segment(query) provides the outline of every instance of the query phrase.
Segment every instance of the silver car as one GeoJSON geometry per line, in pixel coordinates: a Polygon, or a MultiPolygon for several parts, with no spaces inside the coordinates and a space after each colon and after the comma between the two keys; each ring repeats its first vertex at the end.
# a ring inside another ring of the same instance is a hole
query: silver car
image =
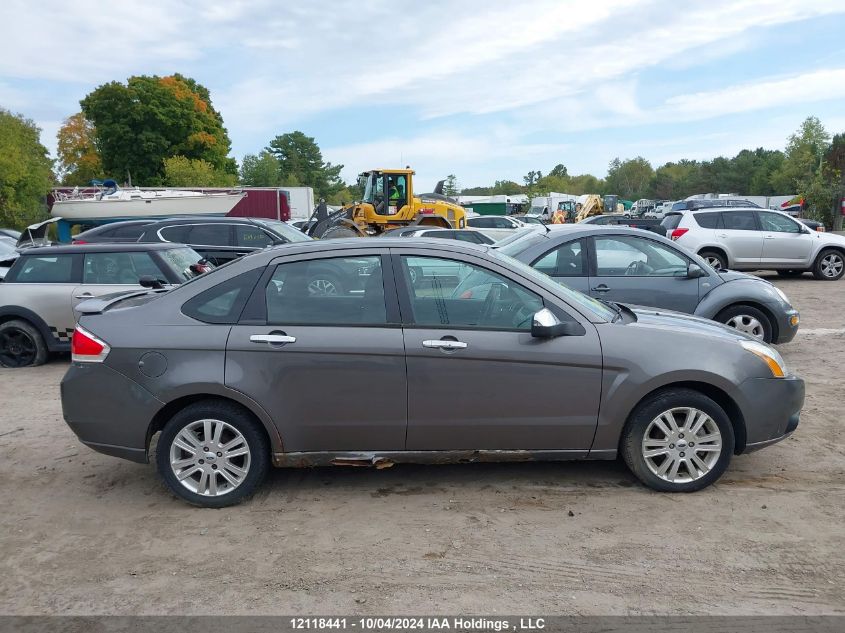
{"type": "Polygon", "coordinates": [[[185,246],[168,244],[98,244],[32,248],[23,250],[0,284],[0,367],[22,367],[43,364],[51,352],[69,351],[71,339],[76,323],[75,307],[82,301],[95,297],[128,290],[144,290],[141,284],[146,276],[148,285],[167,285],[183,283],[208,269],[197,253],[185,246]]]}
{"type": "Polygon", "coordinates": [[[599,301],[564,287],[532,268],[486,247],[445,240],[383,238],[303,242],[270,248],[245,257],[168,292],[88,301],[78,307],[83,314],[73,337],[72,363],[60,386],[64,418],[83,443],[100,452],[139,462],[148,462],[151,438],[160,433],[154,458],[163,479],[175,494],[196,505],[219,507],[238,502],[256,489],[271,465],[297,467],[329,465],[388,466],[401,462],[440,463],[444,462],[615,459],[620,454],[639,480],[659,491],[695,492],[719,479],[733,457],[782,440],[796,429],[804,397],[804,381],[790,374],[776,350],[733,329],[704,319],[599,301]],[[309,293],[311,269],[323,265],[360,267],[367,260],[363,291],[330,295],[309,293]],[[410,269],[440,261],[444,269],[462,267],[467,275],[486,275],[490,289],[483,297],[457,290],[461,279],[432,278],[425,284],[411,284],[410,269]]]}
{"type": "Polygon", "coordinates": [[[832,281],[840,279],[845,273],[845,237],[830,233],[814,231],[785,213],[773,210],[748,208],[712,208],[669,212],[662,222],[667,237],[702,257],[714,268],[742,270],[775,270],[781,275],[799,275],[810,270],[816,279],[832,281]]]}

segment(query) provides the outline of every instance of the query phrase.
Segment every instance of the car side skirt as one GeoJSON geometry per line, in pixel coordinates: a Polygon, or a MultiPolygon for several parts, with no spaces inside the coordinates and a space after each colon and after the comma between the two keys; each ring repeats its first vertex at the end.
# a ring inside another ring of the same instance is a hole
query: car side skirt
{"type": "Polygon", "coordinates": [[[616,450],[599,451],[575,450],[468,450],[428,451],[344,451],[296,452],[274,453],[273,460],[275,466],[280,467],[353,466],[384,468],[400,463],[419,464],[437,464],[515,462],[566,461],[588,459],[615,459],[616,450]]]}

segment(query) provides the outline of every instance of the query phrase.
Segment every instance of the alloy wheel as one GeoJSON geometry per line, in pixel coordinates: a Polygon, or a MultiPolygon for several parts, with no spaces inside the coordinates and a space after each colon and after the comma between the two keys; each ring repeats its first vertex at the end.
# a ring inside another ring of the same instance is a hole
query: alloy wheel
{"type": "Polygon", "coordinates": [[[720,260],[716,257],[710,256],[704,258],[707,264],[716,270],[720,270],[722,268],[720,260]]]}
{"type": "Polygon", "coordinates": [[[643,437],[641,448],[643,457],[648,468],[656,476],[670,483],[687,483],[695,481],[706,475],[717,463],[722,451],[722,436],[717,424],[707,413],[693,407],[681,407],[668,410],[659,415],[650,422],[643,437]]]}
{"type": "Polygon", "coordinates": [[[179,483],[193,493],[204,496],[217,497],[231,492],[241,485],[249,473],[251,462],[251,454],[249,446],[244,435],[233,426],[220,420],[204,419],[189,423],[177,433],[170,446],[170,466],[179,483]]]}
{"type": "Polygon", "coordinates": [[[748,334],[763,341],[765,337],[765,329],[761,322],[753,316],[740,314],[732,317],[726,321],[726,325],[748,334]]]}
{"type": "Polygon", "coordinates": [[[27,366],[33,363],[37,354],[37,349],[35,341],[24,331],[14,327],[10,327],[0,332],[0,361],[4,366],[14,368],[27,366]]]}
{"type": "Polygon", "coordinates": [[[822,258],[820,266],[821,271],[824,276],[830,278],[834,278],[841,274],[845,263],[843,260],[842,256],[837,253],[830,253],[823,258],[822,258]]]}
{"type": "Polygon", "coordinates": [[[309,295],[325,296],[334,296],[339,294],[337,286],[329,279],[313,279],[308,285],[309,295]]]}

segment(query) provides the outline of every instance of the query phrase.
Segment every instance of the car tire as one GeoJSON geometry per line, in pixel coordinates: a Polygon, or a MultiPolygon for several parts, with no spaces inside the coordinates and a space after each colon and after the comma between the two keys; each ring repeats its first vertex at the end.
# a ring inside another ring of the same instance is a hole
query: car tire
{"type": "Polygon", "coordinates": [[[254,418],[239,406],[229,402],[209,400],[192,404],[175,414],[164,427],[156,447],[156,466],[166,485],[175,495],[196,506],[215,508],[227,507],[241,502],[255,491],[265,478],[270,466],[270,447],[265,431],[254,418]],[[234,455],[227,459],[225,454],[227,450],[234,455]]]}
{"type": "Polygon", "coordinates": [[[813,277],[818,280],[833,281],[839,280],[845,273],[845,255],[840,251],[833,249],[825,249],[817,256],[812,269],[813,277]]]}
{"type": "Polygon", "coordinates": [[[724,255],[716,251],[703,250],[699,254],[709,265],[717,270],[726,270],[728,265],[727,261],[724,255]]]}
{"type": "Polygon", "coordinates": [[[770,318],[762,311],[752,306],[742,304],[738,304],[726,308],[716,315],[715,320],[752,336],[766,343],[772,343],[773,337],[773,327],[770,318]]]}
{"type": "Polygon", "coordinates": [[[624,461],[636,477],[648,487],[661,492],[692,492],[700,490],[714,483],[728,467],[734,451],[734,434],[731,422],[724,410],[714,400],[695,390],[684,388],[669,388],[652,395],[638,405],[629,418],[622,435],[620,448],[624,461]],[[692,442],[692,438],[701,438],[703,442],[692,442]],[[668,433],[661,430],[661,423],[668,433]]]}
{"type": "Polygon", "coordinates": [[[785,270],[781,269],[776,271],[779,276],[784,277],[795,277],[803,275],[803,273],[806,271],[797,269],[793,269],[785,270]]]}
{"type": "Polygon", "coordinates": [[[47,361],[49,352],[43,337],[36,327],[27,321],[16,319],[0,323],[0,366],[8,368],[17,368],[38,366],[43,364],[47,361]]]}

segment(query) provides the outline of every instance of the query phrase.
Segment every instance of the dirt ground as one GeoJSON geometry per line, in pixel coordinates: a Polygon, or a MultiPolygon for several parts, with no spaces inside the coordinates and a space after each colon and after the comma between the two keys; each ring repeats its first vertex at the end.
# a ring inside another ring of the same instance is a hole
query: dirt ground
{"type": "Polygon", "coordinates": [[[68,363],[64,358],[32,370],[0,370],[0,614],[414,614],[814,614],[845,613],[845,440],[841,402],[845,355],[845,281],[828,283],[763,275],[779,284],[802,313],[802,329],[795,341],[781,347],[788,365],[807,380],[807,402],[799,429],[788,441],[751,455],[737,457],[720,483],[693,495],[658,494],[641,487],[620,463],[399,466],[387,470],[348,469],[276,470],[256,497],[235,508],[208,511],[187,506],[167,492],[151,465],[139,465],[98,454],[81,445],[61,419],[58,385],[68,363]]]}

